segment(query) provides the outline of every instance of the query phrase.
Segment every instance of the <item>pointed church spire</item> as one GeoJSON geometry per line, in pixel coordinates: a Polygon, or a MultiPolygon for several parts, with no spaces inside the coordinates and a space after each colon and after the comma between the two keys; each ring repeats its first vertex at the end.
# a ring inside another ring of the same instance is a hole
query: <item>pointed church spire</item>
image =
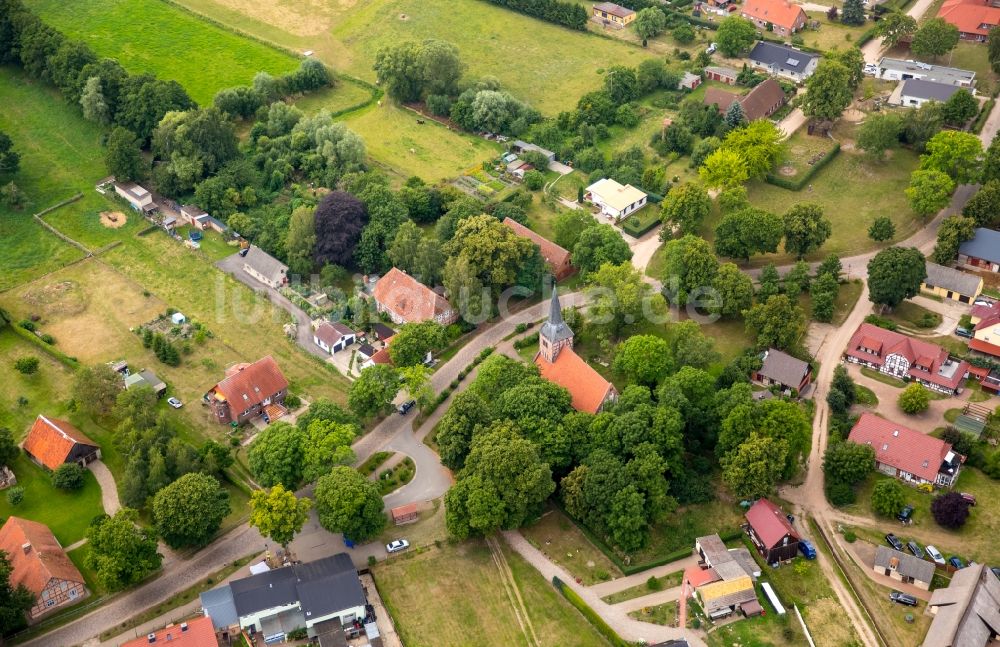
{"type": "Polygon", "coordinates": [[[557,291],[557,287],[553,285],[551,301],[550,302],[549,324],[554,327],[559,327],[565,325],[562,317],[560,304],[557,291]]]}
{"type": "Polygon", "coordinates": [[[565,322],[562,316],[560,303],[555,285],[554,284],[550,304],[550,310],[548,319],[540,328],[539,337],[540,352],[543,358],[550,363],[555,361],[561,350],[565,347],[573,348],[573,332],[565,322]]]}

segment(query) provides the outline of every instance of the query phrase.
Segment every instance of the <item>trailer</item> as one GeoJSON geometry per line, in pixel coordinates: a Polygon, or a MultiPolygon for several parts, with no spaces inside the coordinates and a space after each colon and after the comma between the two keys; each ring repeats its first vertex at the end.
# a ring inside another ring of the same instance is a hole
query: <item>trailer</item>
{"type": "Polygon", "coordinates": [[[769,582],[762,582],[761,587],[773,607],[779,616],[785,614],[785,610],[769,582]]]}

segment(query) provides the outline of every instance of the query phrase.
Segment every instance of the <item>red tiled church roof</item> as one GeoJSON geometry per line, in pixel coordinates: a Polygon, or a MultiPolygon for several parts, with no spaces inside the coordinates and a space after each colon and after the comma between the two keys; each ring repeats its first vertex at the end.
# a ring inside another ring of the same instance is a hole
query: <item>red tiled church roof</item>
{"type": "Polygon", "coordinates": [[[55,578],[83,584],[84,579],[60,545],[48,527],[40,523],[12,516],[11,515],[0,529],[0,549],[6,552],[13,568],[10,582],[12,586],[23,585],[36,596],[44,590],[51,579],[55,578]]]}
{"type": "Polygon", "coordinates": [[[548,362],[538,352],[534,360],[540,371],[541,377],[566,389],[571,394],[573,409],[590,413],[598,413],[610,393],[614,389],[613,385],[575,353],[572,348],[566,347],[557,354],[554,362],[548,362]]]}
{"type": "Polygon", "coordinates": [[[97,447],[96,443],[83,434],[72,425],[66,421],[39,415],[36,419],[23,444],[24,449],[40,463],[50,469],[54,470],[64,463],[76,444],[82,444],[97,447]]]}

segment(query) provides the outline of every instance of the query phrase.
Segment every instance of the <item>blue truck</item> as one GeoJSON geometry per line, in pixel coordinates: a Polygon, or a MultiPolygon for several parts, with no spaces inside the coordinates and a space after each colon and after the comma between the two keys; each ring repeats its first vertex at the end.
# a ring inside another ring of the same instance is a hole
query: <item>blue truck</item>
{"type": "Polygon", "coordinates": [[[817,553],[815,548],[809,540],[804,539],[800,539],[799,544],[799,549],[802,554],[807,560],[811,560],[816,559],[817,553]]]}

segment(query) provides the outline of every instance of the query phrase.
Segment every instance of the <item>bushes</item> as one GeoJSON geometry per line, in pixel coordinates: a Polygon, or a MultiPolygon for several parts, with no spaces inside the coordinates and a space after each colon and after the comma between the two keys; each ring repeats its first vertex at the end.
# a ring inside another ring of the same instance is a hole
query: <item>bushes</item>
{"type": "Polygon", "coordinates": [[[840,151],[840,144],[836,143],[832,149],[822,158],[804,173],[791,178],[787,178],[769,173],[765,176],[765,181],[773,185],[793,191],[799,191],[810,181],[815,174],[829,163],[840,151]]]}
{"type": "Polygon", "coordinates": [[[655,210],[649,209],[645,216],[634,215],[625,220],[621,226],[622,230],[626,233],[637,238],[647,233],[660,224],[660,220],[655,210]]]}
{"type": "Polygon", "coordinates": [[[493,4],[546,21],[571,28],[576,30],[585,31],[588,18],[587,12],[582,5],[569,2],[561,2],[557,0],[486,0],[493,4]]]}
{"type": "Polygon", "coordinates": [[[84,486],[84,471],[82,467],[75,463],[66,463],[61,465],[52,473],[51,478],[52,484],[55,488],[65,490],[77,490],[84,486]]]}
{"type": "Polygon", "coordinates": [[[890,331],[896,331],[898,327],[893,321],[880,317],[877,315],[872,314],[865,317],[865,322],[890,331]]]}
{"type": "Polygon", "coordinates": [[[32,356],[18,358],[14,363],[14,368],[23,375],[30,375],[36,373],[39,367],[39,358],[32,356]]]}

